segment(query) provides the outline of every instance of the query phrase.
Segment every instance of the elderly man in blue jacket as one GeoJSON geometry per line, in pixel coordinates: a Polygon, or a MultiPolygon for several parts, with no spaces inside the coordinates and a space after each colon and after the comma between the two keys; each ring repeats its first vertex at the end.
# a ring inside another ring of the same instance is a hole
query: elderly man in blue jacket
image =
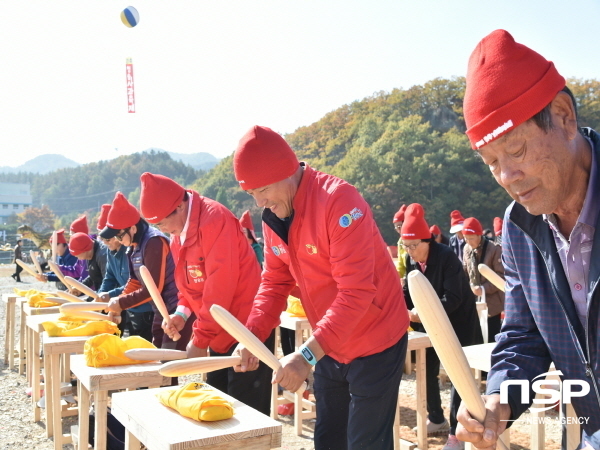
{"type": "Polygon", "coordinates": [[[503,232],[503,260],[506,278],[506,318],[492,355],[492,368],[488,376],[485,400],[487,413],[483,425],[472,418],[464,406],[459,414],[458,439],[473,442],[477,448],[495,448],[497,436],[530,406],[533,396],[530,388],[525,390],[530,401],[522,402],[520,382],[530,387],[535,377],[548,371],[551,362],[563,373],[562,380],[577,384],[571,399],[583,432],[580,448],[600,448],[600,353],[600,291],[597,286],[600,278],[600,233],[595,234],[600,206],[600,135],[593,130],[578,128],[575,99],[552,62],[518,42],[505,30],[496,30],[482,40],[471,55],[468,66],[464,113],[469,140],[497,181],[515,201],[506,209],[503,232]],[[503,401],[499,393],[507,394],[503,401]]]}

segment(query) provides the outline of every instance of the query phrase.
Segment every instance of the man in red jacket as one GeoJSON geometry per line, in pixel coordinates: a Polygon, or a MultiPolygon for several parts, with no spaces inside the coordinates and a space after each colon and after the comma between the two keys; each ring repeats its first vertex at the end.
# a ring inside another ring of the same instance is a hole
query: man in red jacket
{"type": "MultiPolygon", "coordinates": [[[[208,309],[214,304],[218,304],[226,309],[242,322],[246,321],[260,282],[260,267],[253,250],[245,236],[235,215],[220,203],[199,195],[196,191],[186,190],[176,182],[166,177],[145,172],[141,177],[140,210],[147,221],[156,225],[162,231],[171,235],[171,252],[176,263],[175,280],[179,293],[178,309],[171,317],[171,330],[163,326],[168,335],[173,335],[174,329],[181,330],[193,311],[197,317],[193,327],[193,336],[187,348],[189,358],[207,356],[209,348],[211,356],[230,356],[237,342],[215,322],[208,309]]],[[[254,373],[235,373],[232,368],[208,373],[208,383],[267,415],[270,411],[271,375],[269,367],[261,363],[261,369],[254,373]]],[[[274,345],[274,333],[269,333],[263,340],[272,351],[274,345]]]]}
{"type": "MultiPolygon", "coordinates": [[[[398,391],[407,344],[408,315],[399,278],[367,203],[353,186],[338,178],[319,172],[300,162],[282,137],[268,128],[255,126],[242,138],[234,156],[234,171],[241,188],[254,197],[258,207],[264,207],[265,264],[260,287],[246,325],[260,339],[264,339],[278,323],[289,293],[297,284],[301,292],[301,300],[314,334],[299,350],[281,359],[282,368],[275,374],[275,380],[291,391],[297,390],[315,365],[314,387],[318,413],[315,434],[315,449],[393,449],[393,427],[398,391]]],[[[257,360],[241,345],[235,351],[243,357],[237,371],[253,370],[257,360]]]]}

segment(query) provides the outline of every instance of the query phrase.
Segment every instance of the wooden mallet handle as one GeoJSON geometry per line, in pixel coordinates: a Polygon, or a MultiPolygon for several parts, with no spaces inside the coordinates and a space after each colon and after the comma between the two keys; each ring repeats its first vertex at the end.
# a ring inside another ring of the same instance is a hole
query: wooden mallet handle
{"type": "MultiPolygon", "coordinates": [[[[140,268],[140,274],[144,283],[150,294],[156,306],[163,318],[167,323],[167,327],[169,327],[171,323],[171,319],[166,306],[162,297],[154,281],[150,272],[143,264],[140,268]]],[[[177,331],[172,340],[177,342],[180,338],[180,335],[177,331]]]]}
{"type": "Polygon", "coordinates": [[[57,290],[56,295],[71,302],[76,303],[84,302],[86,301],[82,299],[65,291],[58,291],[57,290]]]}
{"type": "MultiPolygon", "coordinates": [[[[51,250],[52,254],[51,256],[51,260],[55,265],[58,257],[57,248],[58,244],[57,239],[57,232],[55,229],[52,234],[51,250]]],[[[66,285],[64,282],[62,283],[66,285]]]]}
{"type": "Polygon", "coordinates": [[[131,359],[143,361],[166,361],[186,359],[188,355],[186,351],[167,349],[162,349],[143,348],[139,349],[133,349],[125,351],[125,356],[131,359]]]}
{"type": "MultiPolygon", "coordinates": [[[[279,361],[271,351],[251,332],[236,318],[228,311],[219,305],[213,304],[210,309],[210,313],[218,324],[241,344],[242,344],[254,355],[275,371],[280,370],[282,366],[279,361]]],[[[305,382],[295,393],[301,396],[307,386],[305,382]]]]}
{"type": "Polygon", "coordinates": [[[481,275],[482,275],[501,291],[505,292],[505,280],[501,277],[489,267],[484,264],[479,264],[478,269],[481,275]]]}
{"type": "MultiPolygon", "coordinates": [[[[420,318],[445,370],[461,398],[465,403],[471,415],[480,422],[484,422],[486,411],[484,403],[461,345],[437,294],[425,276],[421,272],[414,270],[407,275],[409,292],[420,318]]],[[[498,443],[502,448],[507,448],[499,438],[498,443]]]]}
{"type": "Polygon", "coordinates": [[[37,277],[39,274],[32,268],[27,264],[23,262],[23,261],[19,259],[15,259],[16,263],[20,266],[27,272],[31,275],[35,277],[37,277]]]}
{"type": "Polygon", "coordinates": [[[183,376],[201,373],[206,373],[238,365],[241,361],[240,356],[227,356],[223,357],[204,357],[192,358],[179,361],[174,361],[166,363],[159,369],[159,373],[164,376],[173,377],[183,376]]]}
{"type": "Polygon", "coordinates": [[[42,274],[43,272],[37,258],[36,252],[35,252],[32,250],[30,250],[30,256],[32,260],[32,262],[38,273],[38,274],[42,274]]]}
{"type": "Polygon", "coordinates": [[[51,297],[46,297],[45,300],[54,302],[62,305],[63,304],[70,303],[69,300],[63,299],[65,298],[51,297]]]}
{"type": "Polygon", "coordinates": [[[70,286],[65,279],[65,277],[60,268],[54,261],[48,261],[49,266],[52,271],[67,288],[70,289],[70,286]]]}
{"type": "Polygon", "coordinates": [[[103,311],[107,307],[107,303],[93,302],[81,302],[73,303],[69,302],[60,306],[60,312],[66,314],[70,314],[82,311],[103,311]]]}
{"type": "Polygon", "coordinates": [[[96,301],[101,302],[102,300],[96,292],[87,286],[75,279],[69,276],[64,276],[65,280],[72,288],[77,290],[88,296],[92,297],[96,301]]]}

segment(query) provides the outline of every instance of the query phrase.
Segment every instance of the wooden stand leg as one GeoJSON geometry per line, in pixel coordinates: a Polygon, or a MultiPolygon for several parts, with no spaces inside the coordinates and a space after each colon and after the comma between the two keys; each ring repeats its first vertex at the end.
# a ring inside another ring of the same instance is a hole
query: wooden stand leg
{"type": "Polygon", "coordinates": [[[33,411],[34,422],[37,422],[41,420],[41,411],[37,404],[40,399],[40,361],[39,354],[40,342],[39,333],[33,333],[31,329],[27,329],[31,331],[30,342],[28,345],[30,348],[27,355],[29,362],[27,366],[27,370],[31,380],[30,384],[31,388],[31,395],[33,411]]]}
{"type": "Polygon", "coordinates": [[[271,412],[270,417],[275,420],[279,420],[278,409],[277,411],[278,405],[278,384],[277,383],[273,384],[272,383],[271,398],[271,412]]]}
{"type": "Polygon", "coordinates": [[[126,429],[125,440],[125,449],[128,450],[139,450],[141,446],[139,440],[131,433],[127,430],[126,429]]]}
{"type": "MultiPolygon", "coordinates": [[[[19,314],[20,318],[19,341],[19,375],[23,375],[24,371],[27,367],[25,364],[26,353],[25,350],[28,336],[27,329],[25,322],[25,316],[21,307],[19,314]]],[[[21,302],[20,306],[23,304],[21,302]]]]}
{"type": "Polygon", "coordinates": [[[6,306],[5,325],[5,341],[4,350],[4,364],[8,364],[9,345],[10,341],[9,334],[10,323],[9,314],[9,303],[8,301],[6,306]]]}
{"type": "Polygon", "coordinates": [[[46,407],[47,411],[52,411],[52,419],[54,435],[54,450],[62,450],[63,435],[62,430],[62,417],[61,394],[60,358],[60,354],[52,354],[49,359],[50,363],[50,377],[45,379],[45,387],[52,386],[51,396],[46,396],[46,407]],[[49,398],[52,399],[51,404],[47,403],[49,398]]]}
{"type": "MultiPolygon", "coordinates": [[[[566,424],[564,429],[566,433],[566,440],[567,448],[576,448],[579,444],[581,437],[580,426],[575,420],[571,420],[570,423],[566,424]]],[[[564,405],[566,406],[566,410],[565,414],[567,418],[571,418],[573,419],[577,417],[577,415],[574,410],[574,409],[571,403],[564,405]]],[[[563,443],[565,440],[563,437],[563,443]]]]}
{"type": "Polygon", "coordinates": [[[95,450],[106,450],[107,438],[107,391],[95,391],[94,394],[95,424],[95,450]]]}
{"type": "Polygon", "coordinates": [[[26,326],[25,331],[27,336],[26,345],[25,355],[26,361],[25,363],[26,367],[26,380],[28,386],[32,386],[32,351],[31,349],[33,336],[32,335],[32,329],[26,326]]]}
{"type": "Polygon", "coordinates": [[[78,444],[80,449],[86,450],[89,442],[89,414],[90,400],[89,391],[80,381],[78,384],[78,444]]]}
{"type": "Polygon", "coordinates": [[[44,350],[44,387],[45,405],[46,427],[46,437],[53,437],[54,433],[53,420],[54,413],[53,415],[52,401],[53,387],[51,379],[51,357],[44,350]]]}
{"type": "Polygon", "coordinates": [[[9,370],[12,370],[14,367],[14,361],[15,339],[15,304],[14,299],[9,299],[7,306],[7,316],[8,326],[6,329],[7,335],[7,339],[5,343],[8,349],[8,362],[9,370]]]}
{"type": "Polygon", "coordinates": [[[302,434],[302,401],[303,397],[297,393],[294,393],[294,423],[296,435],[301,436],[302,434]]]}
{"type": "Polygon", "coordinates": [[[412,352],[409,350],[407,350],[405,358],[405,362],[403,371],[405,375],[410,375],[412,371],[412,352]]]}
{"type": "Polygon", "coordinates": [[[427,410],[426,387],[426,349],[418,349],[416,352],[416,391],[417,431],[417,444],[419,449],[424,450],[428,448],[427,433],[427,410]]]}

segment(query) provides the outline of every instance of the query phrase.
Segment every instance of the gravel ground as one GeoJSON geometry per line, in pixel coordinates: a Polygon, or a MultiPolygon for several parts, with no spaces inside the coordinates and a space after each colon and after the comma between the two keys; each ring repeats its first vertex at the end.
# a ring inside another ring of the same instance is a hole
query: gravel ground
{"type": "MultiPolygon", "coordinates": [[[[53,449],[52,440],[45,437],[45,425],[43,421],[33,422],[30,398],[25,393],[26,385],[25,376],[19,376],[17,368],[10,371],[2,359],[0,363],[0,450],[11,450],[30,449],[49,450],[53,449]]],[[[416,443],[416,435],[411,430],[416,424],[415,405],[415,382],[414,373],[408,376],[405,375],[401,384],[401,428],[400,433],[402,438],[416,443]]],[[[293,429],[293,416],[280,416],[283,427],[282,449],[307,450],[314,449],[313,437],[314,421],[304,420],[302,436],[296,436],[293,429]]],[[[49,289],[47,285],[38,282],[28,275],[23,276],[24,283],[15,283],[10,275],[13,271],[13,265],[0,265],[0,293],[12,293],[15,286],[21,289],[49,289]]],[[[526,422],[526,416],[523,422],[515,424],[511,436],[511,450],[528,449],[529,443],[530,426],[526,422]]],[[[560,449],[560,426],[555,413],[551,413],[551,424],[546,426],[546,449],[560,449]]],[[[0,335],[2,339],[0,355],[4,355],[4,347],[6,304],[0,301],[0,335]]],[[[429,437],[429,449],[440,450],[445,443],[446,436],[429,437]]],[[[445,383],[442,387],[442,404],[449,405],[449,384],[445,383]]],[[[64,433],[69,432],[71,425],[76,423],[76,417],[64,418],[64,433]]],[[[193,381],[195,377],[182,377],[183,381],[193,381]]],[[[72,449],[73,445],[65,445],[63,449],[72,449]]]]}

